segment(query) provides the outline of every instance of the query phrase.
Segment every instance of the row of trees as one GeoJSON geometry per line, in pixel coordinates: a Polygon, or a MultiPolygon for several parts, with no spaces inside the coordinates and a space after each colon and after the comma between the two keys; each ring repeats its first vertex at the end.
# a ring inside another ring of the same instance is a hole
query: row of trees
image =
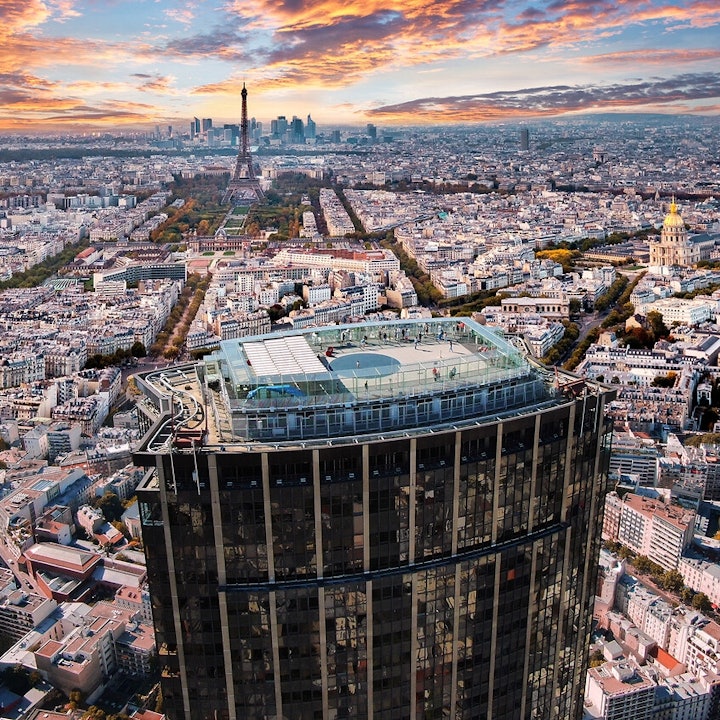
{"type": "Polygon", "coordinates": [[[334,189],[344,208],[348,214],[357,232],[362,233],[365,229],[362,224],[349,201],[347,199],[341,186],[335,184],[334,189]]]}
{"type": "Polygon", "coordinates": [[[54,256],[46,259],[25,271],[16,274],[7,280],[0,282],[0,290],[11,288],[30,288],[39,286],[54,275],[72,260],[78,253],[90,246],[86,239],[74,244],[68,244],[61,252],[54,256]]]}
{"type": "Polygon", "coordinates": [[[285,240],[298,237],[302,226],[302,213],[310,209],[309,205],[295,205],[287,203],[256,206],[250,209],[245,225],[245,234],[253,236],[259,236],[265,230],[273,228],[276,232],[269,237],[274,240],[285,240]]]}
{"type": "Polygon", "coordinates": [[[394,240],[387,239],[380,242],[381,246],[387,249],[391,249],[398,258],[402,269],[410,279],[413,285],[417,295],[419,304],[426,306],[437,304],[442,300],[442,295],[432,281],[430,275],[422,270],[414,259],[394,240]]]}
{"type": "Polygon", "coordinates": [[[692,299],[698,296],[703,296],[712,295],[716,290],[720,289],[720,283],[715,283],[706,287],[697,289],[692,291],[680,292],[674,294],[674,298],[687,299],[692,299]]]}
{"type": "Polygon", "coordinates": [[[129,350],[120,348],[113,353],[108,355],[96,354],[89,356],[84,368],[92,369],[94,368],[103,369],[110,366],[121,365],[125,363],[132,358],[138,358],[145,357],[147,353],[144,345],[141,341],[136,341],[129,350]]]}
{"type": "Polygon", "coordinates": [[[163,329],[157,336],[155,341],[150,349],[150,354],[154,356],[162,355],[169,359],[173,359],[179,355],[191,323],[201,304],[210,282],[210,275],[203,276],[196,273],[189,275],[180,297],[170,313],[163,329]]]}
{"type": "Polygon", "coordinates": [[[629,283],[627,276],[619,275],[608,290],[599,298],[596,301],[594,305],[594,310],[598,312],[602,312],[618,302],[629,283]]]}
{"type": "Polygon", "coordinates": [[[607,541],[603,544],[608,551],[628,561],[639,574],[649,576],[658,587],[677,595],[682,602],[702,612],[710,612],[713,608],[712,603],[705,593],[695,591],[685,585],[683,575],[678,570],[667,570],[646,556],[636,554],[626,546],[616,541],[607,541]]]}
{"type": "Polygon", "coordinates": [[[199,235],[212,235],[216,231],[227,212],[227,207],[223,207],[220,202],[228,181],[228,175],[218,176],[199,175],[192,178],[184,178],[180,175],[176,175],[170,187],[171,193],[169,204],[165,209],[169,218],[152,231],[150,239],[158,243],[181,244],[186,233],[194,229],[199,235]],[[172,203],[179,199],[185,200],[181,208],[173,207],[172,203]]]}
{"type": "Polygon", "coordinates": [[[600,334],[600,329],[597,327],[591,329],[585,337],[578,344],[573,351],[569,359],[563,365],[564,369],[571,371],[575,369],[583,359],[590,345],[596,343],[600,334]]]}
{"type": "Polygon", "coordinates": [[[560,361],[571,349],[575,343],[579,335],[580,330],[578,325],[568,320],[564,320],[565,332],[563,336],[546,354],[542,359],[543,364],[553,365],[560,361]]]}
{"type": "Polygon", "coordinates": [[[497,306],[501,304],[501,300],[508,295],[504,293],[500,293],[496,290],[481,290],[462,297],[455,298],[443,299],[438,303],[441,308],[448,309],[452,316],[465,316],[469,315],[473,312],[477,312],[488,306],[497,306]]]}
{"type": "MultiPolygon", "coordinates": [[[[592,328],[587,335],[577,346],[568,360],[563,367],[568,370],[573,370],[582,360],[591,344],[597,342],[601,331],[615,327],[629,318],[634,313],[634,306],[629,302],[629,298],[637,283],[644,277],[644,273],[640,273],[631,284],[626,283],[624,289],[616,301],[615,307],[601,323],[599,327],[592,328]]],[[[614,283],[609,292],[615,287],[614,283]]]]}
{"type": "Polygon", "coordinates": [[[619,244],[633,238],[642,239],[646,239],[650,236],[659,234],[654,228],[649,228],[635,231],[631,233],[623,232],[614,232],[605,238],[601,239],[595,238],[585,238],[578,241],[570,241],[564,240],[557,242],[551,242],[547,244],[545,250],[552,250],[561,249],[573,251],[586,252],[600,246],[619,244]]]}
{"type": "Polygon", "coordinates": [[[270,239],[280,241],[298,237],[302,226],[302,214],[312,208],[315,214],[319,232],[326,232],[327,228],[319,204],[320,187],[329,187],[329,182],[309,177],[301,173],[283,173],[275,179],[272,189],[268,191],[262,204],[252,206],[248,213],[245,225],[245,233],[252,236],[259,235],[263,229],[275,228],[276,232],[270,239]]]}
{"type": "MultiPolygon", "coordinates": [[[[542,250],[535,253],[537,258],[549,258],[563,265],[563,272],[569,272],[574,268],[577,261],[581,260],[583,254],[597,247],[619,244],[633,238],[647,239],[648,235],[657,235],[656,229],[644,229],[632,233],[618,232],[612,233],[606,238],[600,239],[588,237],[578,241],[567,241],[551,242],[542,250]]],[[[624,264],[628,263],[612,262],[613,265],[624,264]]]]}

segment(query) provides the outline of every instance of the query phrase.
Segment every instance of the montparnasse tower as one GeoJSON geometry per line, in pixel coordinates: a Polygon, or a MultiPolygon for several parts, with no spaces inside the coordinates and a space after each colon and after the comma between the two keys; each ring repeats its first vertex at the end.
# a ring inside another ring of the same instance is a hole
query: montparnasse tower
{"type": "Polygon", "coordinates": [[[534,365],[512,345],[469,318],[433,318],[426,321],[368,322],[310,328],[226,341],[205,361],[135,376],[147,399],[141,416],[148,429],[135,461],[152,469],[137,489],[149,579],[165,713],[170,720],[579,720],[583,715],[583,689],[591,630],[612,424],[603,411],[616,394],[606,386],[558,373],[554,378],[534,365]]]}

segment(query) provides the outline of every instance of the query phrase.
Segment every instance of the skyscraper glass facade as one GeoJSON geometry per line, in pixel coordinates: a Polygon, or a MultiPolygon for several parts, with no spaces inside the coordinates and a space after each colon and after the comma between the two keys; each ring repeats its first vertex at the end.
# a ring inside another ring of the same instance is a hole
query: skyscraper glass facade
{"type": "MultiPolygon", "coordinates": [[[[167,715],[171,718],[395,719],[400,718],[580,718],[600,537],[602,498],[606,490],[609,432],[602,409],[610,395],[602,387],[567,378],[549,378],[500,340],[473,324],[442,321],[435,326],[407,325],[405,338],[380,326],[354,326],[335,347],[309,334],[296,335],[324,350],[316,355],[331,375],[322,380],[320,368],[284,380],[303,394],[259,398],[253,389],[282,386],[265,367],[254,387],[228,370],[240,341],[203,365],[149,376],[140,381],[158,417],[136,459],[155,469],[138,489],[167,715]],[[339,382],[323,399],[325,407],[356,386],[354,413],[413,397],[418,404],[450,392],[474,410],[464,418],[443,402],[422,426],[407,425],[401,412],[385,430],[316,437],[290,413],[273,427],[277,443],[236,434],[261,413],[329,411],[310,393],[339,382]],[[369,384],[379,376],[372,364],[333,376],[334,357],[369,351],[399,357],[400,366],[383,372],[379,388],[369,384]],[[482,414],[469,400],[469,386],[491,390],[493,382],[526,387],[521,394],[505,395],[507,405],[482,414]],[[436,354],[418,361],[437,369],[409,392],[412,353],[436,354]],[[463,377],[461,361],[470,365],[484,356],[498,373],[463,377]]],[[[244,349],[259,364],[258,347],[244,349]]]]}

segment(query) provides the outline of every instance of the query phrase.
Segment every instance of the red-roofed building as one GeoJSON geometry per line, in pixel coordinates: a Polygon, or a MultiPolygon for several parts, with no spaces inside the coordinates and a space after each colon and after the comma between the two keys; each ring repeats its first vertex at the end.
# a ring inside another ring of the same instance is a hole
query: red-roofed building
{"type": "Polygon", "coordinates": [[[673,677],[681,674],[686,671],[686,666],[660,647],[657,646],[651,651],[650,656],[652,665],[664,678],[673,677]]]}
{"type": "Polygon", "coordinates": [[[148,710],[136,710],[131,716],[131,720],[165,720],[166,715],[159,713],[148,710]]]}
{"type": "Polygon", "coordinates": [[[52,543],[37,543],[24,551],[24,557],[30,575],[35,579],[38,589],[47,597],[51,597],[59,602],[82,598],[83,594],[89,589],[95,568],[102,563],[102,558],[98,553],[52,543]]]}

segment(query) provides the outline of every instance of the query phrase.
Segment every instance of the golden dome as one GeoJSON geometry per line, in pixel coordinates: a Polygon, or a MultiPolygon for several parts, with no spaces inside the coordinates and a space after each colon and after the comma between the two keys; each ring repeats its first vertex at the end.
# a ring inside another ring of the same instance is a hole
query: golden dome
{"type": "Polygon", "coordinates": [[[677,206],[673,197],[669,210],[669,214],[665,218],[663,224],[663,228],[684,228],[684,222],[679,214],[677,210],[677,206]]]}

